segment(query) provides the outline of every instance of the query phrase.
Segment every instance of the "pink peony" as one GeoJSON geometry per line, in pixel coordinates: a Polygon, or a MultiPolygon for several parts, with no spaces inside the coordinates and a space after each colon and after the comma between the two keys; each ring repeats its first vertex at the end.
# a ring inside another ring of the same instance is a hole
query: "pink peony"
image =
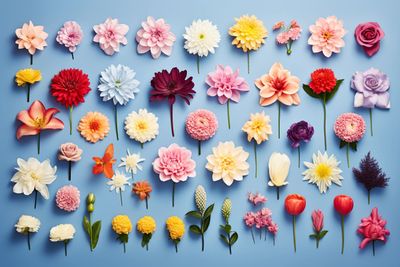
{"type": "Polygon", "coordinates": [[[60,144],[58,159],[61,160],[70,161],[75,162],[80,160],[83,150],[81,149],[76,145],[72,143],[65,143],[61,145],[60,144]]]}
{"type": "Polygon", "coordinates": [[[153,163],[153,169],[159,176],[160,180],[164,182],[171,180],[175,183],[186,181],[188,177],[195,177],[196,175],[195,169],[196,165],[195,161],[191,159],[192,154],[190,150],[187,149],[176,144],[171,144],[168,148],[164,147],[161,147],[158,152],[158,158],[155,159],[153,163]]]}
{"type": "Polygon", "coordinates": [[[120,44],[125,45],[128,43],[127,39],[125,36],[129,30],[129,26],[125,24],[119,24],[117,19],[108,18],[104,23],[94,26],[93,29],[96,34],[93,39],[93,41],[99,43],[102,50],[108,55],[113,55],[114,53],[119,51],[120,44]]]}
{"type": "Polygon", "coordinates": [[[363,235],[364,238],[360,244],[359,248],[363,249],[368,243],[372,241],[379,240],[385,242],[386,242],[387,238],[386,236],[390,235],[390,231],[385,228],[387,221],[382,219],[382,217],[378,214],[378,210],[375,206],[375,208],[373,208],[371,213],[369,217],[365,218],[362,219],[357,231],[359,234],[363,235]]]}
{"type": "Polygon", "coordinates": [[[151,54],[154,59],[158,58],[162,53],[168,56],[170,56],[172,52],[172,47],[176,39],[175,35],[170,31],[170,25],[165,22],[164,19],[159,19],[155,20],[153,17],[149,16],[146,21],[141,22],[142,28],[140,28],[136,35],[137,47],[137,51],[140,55],[146,53],[150,51],[151,54]]]}
{"type": "Polygon", "coordinates": [[[251,228],[252,227],[255,225],[255,220],[256,216],[255,213],[251,212],[247,212],[244,217],[244,221],[246,225],[247,226],[251,228]]]}
{"type": "Polygon", "coordinates": [[[325,57],[330,57],[334,53],[339,53],[342,47],[346,46],[343,38],[346,33],[346,31],[343,26],[343,21],[339,20],[334,16],[330,16],[326,18],[319,18],[313,26],[312,24],[309,28],[311,35],[308,40],[308,44],[312,46],[313,53],[318,53],[322,52],[325,57]]]}
{"type": "Polygon", "coordinates": [[[75,52],[77,47],[81,42],[83,38],[83,34],[82,30],[80,26],[77,22],[73,21],[69,21],[65,22],[62,28],[58,31],[57,35],[56,40],[59,44],[63,45],[67,48],[68,48],[71,53],[75,52]]]}
{"type": "Polygon", "coordinates": [[[212,112],[204,109],[200,109],[196,111],[189,114],[186,120],[186,131],[193,139],[201,141],[207,140],[214,136],[217,130],[218,126],[218,121],[216,115],[212,112]]]}
{"type": "Polygon", "coordinates": [[[255,206],[259,204],[262,204],[266,202],[267,200],[267,198],[259,193],[253,194],[254,193],[249,193],[248,196],[248,200],[255,206]]]}
{"type": "Polygon", "coordinates": [[[56,196],[56,203],[57,207],[63,210],[70,212],[74,211],[79,208],[80,202],[80,192],[77,187],[71,185],[67,185],[62,187],[57,191],[56,196]]]}
{"type": "Polygon", "coordinates": [[[366,128],[365,122],[363,118],[359,115],[354,113],[342,113],[336,120],[334,126],[334,131],[337,137],[343,141],[349,143],[358,142],[363,136],[365,132],[366,128]]]}
{"type": "Polygon", "coordinates": [[[34,55],[37,50],[43,50],[47,45],[46,41],[48,34],[44,30],[44,26],[36,26],[29,20],[29,24],[25,23],[23,24],[22,28],[16,29],[15,33],[17,37],[16,44],[18,45],[18,49],[27,49],[30,55],[34,55]]]}
{"type": "Polygon", "coordinates": [[[314,210],[312,213],[312,221],[313,227],[315,231],[315,232],[319,233],[323,229],[324,223],[324,215],[322,211],[318,209],[319,210],[314,210]]]}
{"type": "Polygon", "coordinates": [[[216,71],[208,74],[206,81],[206,83],[210,86],[206,93],[210,96],[217,96],[220,104],[225,104],[228,100],[232,100],[235,102],[239,102],[240,98],[240,92],[249,91],[249,87],[246,81],[241,77],[239,77],[239,69],[234,72],[230,66],[225,67],[221,65],[218,65],[216,71]]]}

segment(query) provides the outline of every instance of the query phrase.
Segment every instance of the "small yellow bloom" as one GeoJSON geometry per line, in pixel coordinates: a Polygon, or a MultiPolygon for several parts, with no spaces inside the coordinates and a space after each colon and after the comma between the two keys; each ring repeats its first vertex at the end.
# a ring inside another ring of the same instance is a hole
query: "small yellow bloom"
{"type": "Polygon", "coordinates": [[[17,72],[15,76],[15,81],[19,87],[25,86],[27,84],[31,85],[41,80],[42,79],[41,72],[40,70],[35,70],[31,68],[27,69],[22,69],[17,72]]]}
{"type": "Polygon", "coordinates": [[[119,235],[124,234],[129,234],[132,230],[132,225],[130,220],[128,216],[126,215],[118,215],[114,217],[112,221],[112,229],[115,230],[113,231],[119,235]]]}
{"type": "Polygon", "coordinates": [[[242,131],[246,132],[248,135],[247,139],[249,142],[253,139],[259,144],[267,140],[272,133],[272,129],[270,123],[270,117],[264,114],[264,112],[259,113],[251,114],[250,119],[250,120],[246,122],[242,128],[242,131]]]}
{"type": "Polygon", "coordinates": [[[166,226],[169,233],[170,238],[173,240],[180,240],[183,236],[185,232],[185,225],[184,223],[179,217],[175,216],[170,216],[166,221],[166,226]]]}
{"type": "Polygon", "coordinates": [[[263,22],[253,15],[249,16],[250,15],[244,15],[239,18],[235,18],[236,24],[232,26],[229,30],[229,34],[234,38],[232,42],[233,45],[236,45],[237,48],[241,48],[245,52],[252,50],[258,50],[265,42],[264,38],[268,37],[268,30],[264,27],[263,22]]]}
{"type": "Polygon", "coordinates": [[[153,217],[149,216],[144,216],[137,221],[137,229],[140,233],[145,234],[151,234],[155,232],[156,228],[156,223],[153,217]]]}

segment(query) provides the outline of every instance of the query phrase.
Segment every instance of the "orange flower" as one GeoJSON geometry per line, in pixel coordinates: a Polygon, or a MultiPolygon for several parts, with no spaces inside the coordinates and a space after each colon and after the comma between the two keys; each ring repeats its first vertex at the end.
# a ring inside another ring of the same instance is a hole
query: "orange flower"
{"type": "Polygon", "coordinates": [[[108,145],[104,154],[102,158],[98,157],[92,157],[95,162],[95,164],[92,169],[92,173],[98,175],[96,174],[101,174],[103,173],[106,177],[110,179],[113,177],[114,173],[113,169],[113,165],[116,161],[114,157],[114,148],[113,144],[109,144],[111,145],[108,145]]]}
{"type": "Polygon", "coordinates": [[[89,112],[83,117],[82,117],[77,128],[80,133],[88,142],[95,143],[103,139],[107,136],[110,129],[109,122],[107,117],[101,113],[97,112],[89,112]]]}
{"type": "Polygon", "coordinates": [[[18,45],[18,49],[27,49],[30,55],[34,55],[37,50],[43,50],[47,45],[46,41],[48,34],[44,30],[44,26],[35,26],[30,20],[29,23],[24,23],[22,28],[17,28],[15,32],[17,37],[16,44],[18,45]]]}
{"type": "Polygon", "coordinates": [[[152,192],[152,188],[149,182],[147,181],[139,181],[135,183],[134,184],[132,188],[132,192],[136,194],[139,198],[140,200],[144,200],[150,197],[150,193],[152,192]]]}

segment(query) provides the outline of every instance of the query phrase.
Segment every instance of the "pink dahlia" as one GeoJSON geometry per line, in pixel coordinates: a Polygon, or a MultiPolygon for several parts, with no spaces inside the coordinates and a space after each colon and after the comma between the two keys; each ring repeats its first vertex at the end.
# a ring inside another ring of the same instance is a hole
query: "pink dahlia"
{"type": "Polygon", "coordinates": [[[217,130],[218,126],[218,121],[216,115],[212,112],[208,110],[203,109],[199,109],[189,114],[186,120],[186,131],[193,139],[201,141],[207,140],[214,136],[217,130]]]}
{"type": "Polygon", "coordinates": [[[318,53],[322,52],[325,57],[330,57],[334,53],[339,53],[341,48],[345,46],[343,38],[346,33],[346,31],[343,26],[343,21],[339,20],[334,16],[330,16],[326,18],[319,18],[313,26],[312,24],[309,28],[311,35],[308,40],[308,44],[312,46],[313,53],[318,53]]]}
{"type": "Polygon", "coordinates": [[[36,52],[36,50],[43,50],[47,45],[46,38],[47,40],[48,34],[44,31],[44,27],[39,25],[35,26],[30,20],[29,23],[24,23],[22,27],[15,30],[15,32],[17,39],[15,43],[18,45],[18,49],[25,49],[29,51],[30,57],[30,64],[33,65],[33,56],[36,52]]]}
{"type": "Polygon", "coordinates": [[[175,35],[170,31],[170,25],[165,22],[163,18],[155,20],[153,17],[149,16],[146,21],[141,22],[142,28],[140,28],[136,35],[137,47],[137,51],[140,55],[146,53],[150,51],[151,54],[154,59],[157,59],[162,53],[168,56],[170,56],[172,52],[172,46],[176,39],[175,35]]]}
{"type": "Polygon", "coordinates": [[[125,45],[128,43],[127,39],[125,36],[129,30],[129,26],[125,24],[119,24],[117,19],[108,18],[105,22],[94,26],[93,29],[96,34],[93,39],[93,41],[99,43],[101,49],[108,55],[113,55],[114,53],[119,51],[120,44],[125,45]]]}
{"type": "Polygon", "coordinates": [[[77,187],[71,185],[67,185],[62,187],[57,191],[56,196],[56,205],[61,209],[70,212],[74,211],[79,208],[80,202],[80,192],[77,187]]]}
{"type": "Polygon", "coordinates": [[[56,39],[57,42],[62,45],[63,45],[70,50],[68,51],[73,54],[76,50],[77,47],[81,42],[83,38],[83,32],[80,26],[77,22],[73,21],[69,21],[65,22],[62,28],[58,31],[56,39]]]}
{"type": "Polygon", "coordinates": [[[344,113],[339,116],[336,120],[334,126],[334,131],[337,137],[343,141],[349,143],[358,142],[363,136],[365,132],[366,128],[365,122],[363,118],[359,115],[354,113],[344,113]]]}

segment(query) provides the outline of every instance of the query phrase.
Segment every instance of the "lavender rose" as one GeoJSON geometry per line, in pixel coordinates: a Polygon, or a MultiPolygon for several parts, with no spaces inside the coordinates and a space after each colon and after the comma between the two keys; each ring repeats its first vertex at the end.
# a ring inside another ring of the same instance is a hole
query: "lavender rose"
{"type": "Polygon", "coordinates": [[[371,57],[372,56],[379,51],[380,47],[380,40],[384,38],[384,32],[381,28],[379,24],[375,22],[367,22],[358,25],[355,30],[355,38],[357,42],[364,50],[367,55],[371,57]]]}
{"type": "Polygon", "coordinates": [[[356,91],[354,102],[354,107],[374,108],[375,107],[386,109],[390,109],[390,96],[388,91],[390,87],[390,83],[389,79],[386,74],[375,68],[371,68],[363,72],[355,72],[352,78],[350,85],[352,89],[356,91]]]}
{"type": "Polygon", "coordinates": [[[83,151],[76,145],[72,143],[65,143],[61,145],[60,145],[58,158],[59,160],[63,160],[71,162],[75,162],[80,160],[83,151]]]}
{"type": "Polygon", "coordinates": [[[308,142],[310,141],[314,133],[314,129],[312,125],[305,121],[298,121],[300,122],[293,123],[290,127],[287,132],[287,136],[293,148],[297,148],[301,145],[300,144],[301,141],[308,142]]]}

